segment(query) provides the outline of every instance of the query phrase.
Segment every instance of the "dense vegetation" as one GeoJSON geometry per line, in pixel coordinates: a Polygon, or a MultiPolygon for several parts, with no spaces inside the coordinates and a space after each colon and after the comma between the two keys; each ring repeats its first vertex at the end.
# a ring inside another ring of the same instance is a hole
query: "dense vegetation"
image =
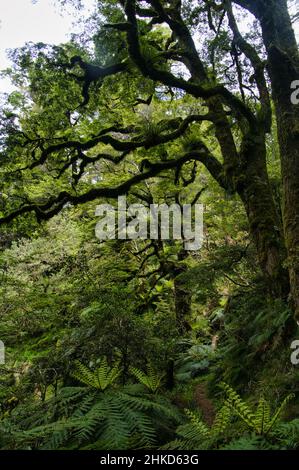
{"type": "Polygon", "coordinates": [[[299,78],[299,55],[287,0],[143,0],[100,0],[92,16],[67,45],[28,44],[11,52],[12,67],[6,71],[17,90],[2,97],[0,124],[1,189],[0,198],[0,313],[0,340],[4,342],[6,361],[0,368],[0,449],[25,449],[299,449],[299,367],[291,362],[291,342],[298,339],[299,297],[299,106],[291,97],[294,81],[299,78]],[[199,251],[187,251],[183,239],[112,239],[101,241],[95,236],[96,206],[103,202],[116,207],[120,195],[127,195],[127,204],[204,204],[204,241],[199,251]]]}

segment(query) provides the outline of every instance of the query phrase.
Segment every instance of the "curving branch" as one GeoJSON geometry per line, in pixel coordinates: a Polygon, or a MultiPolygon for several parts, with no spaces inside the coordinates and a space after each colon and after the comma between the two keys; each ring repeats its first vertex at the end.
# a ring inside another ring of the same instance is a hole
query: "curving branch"
{"type": "Polygon", "coordinates": [[[229,24],[234,36],[234,42],[249,60],[254,70],[254,78],[259,92],[261,104],[261,110],[258,116],[260,121],[264,126],[266,132],[270,132],[271,130],[272,119],[271,102],[264,72],[265,66],[265,62],[261,60],[255,48],[243,38],[242,34],[241,34],[234,16],[232,6],[231,0],[225,0],[224,3],[228,18],[229,24]]]}
{"type": "MultiPolygon", "coordinates": [[[[164,133],[154,136],[142,138],[141,136],[128,140],[119,140],[109,134],[113,132],[127,135],[137,131],[138,129],[131,126],[124,128],[113,126],[102,130],[99,134],[84,142],[73,140],[58,143],[50,146],[42,150],[40,157],[32,162],[27,169],[32,169],[45,163],[50,155],[56,152],[67,149],[73,149],[79,151],[85,151],[90,149],[101,143],[109,145],[115,150],[123,152],[129,152],[137,149],[143,147],[147,149],[163,144],[167,143],[182,136],[188,128],[191,123],[207,121],[213,122],[216,118],[213,113],[208,113],[204,115],[190,115],[184,119],[178,119],[166,121],[161,121],[158,125],[163,123],[166,128],[170,128],[176,124],[176,128],[172,132],[164,133]]],[[[75,161],[70,160],[68,166],[75,161]]]]}
{"type": "Polygon", "coordinates": [[[233,0],[233,2],[252,13],[255,16],[257,16],[258,12],[258,10],[261,6],[263,9],[262,1],[260,0],[233,0]]]}
{"type": "MultiPolygon", "coordinates": [[[[125,11],[130,28],[128,28],[127,35],[128,49],[130,57],[136,64],[143,75],[152,79],[160,82],[167,86],[181,89],[187,92],[197,98],[207,99],[216,96],[221,96],[228,105],[236,112],[244,116],[247,120],[252,129],[256,129],[257,121],[254,114],[239,98],[234,95],[226,88],[222,85],[211,86],[206,84],[205,86],[193,81],[186,81],[185,79],[176,77],[170,72],[156,68],[144,58],[141,52],[136,14],[135,0],[127,0],[125,7],[125,11]]],[[[178,21],[170,19],[168,15],[164,12],[166,20],[176,32],[180,29],[181,36],[187,34],[186,30],[181,30],[182,26],[178,21]]],[[[196,70],[201,74],[203,73],[202,66],[197,54],[196,70]]],[[[189,38],[184,38],[190,55],[192,46],[189,38]]],[[[164,11],[160,3],[155,0],[154,3],[157,9],[164,11]]]]}
{"type": "Polygon", "coordinates": [[[146,161],[146,171],[140,173],[115,187],[102,187],[94,188],[80,195],[74,194],[67,191],[62,191],[55,197],[51,197],[46,203],[40,204],[34,201],[26,204],[0,219],[0,225],[8,223],[23,215],[30,213],[34,213],[39,221],[47,220],[60,212],[67,203],[75,205],[93,201],[100,198],[116,198],[121,195],[127,194],[130,189],[141,182],[158,175],[165,170],[175,169],[177,166],[181,166],[185,163],[194,160],[202,163],[222,187],[226,188],[226,183],[223,177],[223,168],[221,164],[209,151],[204,144],[199,142],[197,150],[192,151],[177,159],[173,159],[166,162],[154,163],[146,161]]]}
{"type": "Polygon", "coordinates": [[[126,62],[123,62],[106,67],[102,67],[85,62],[80,56],[75,56],[71,58],[68,68],[72,68],[77,65],[81,68],[84,73],[82,77],[74,74],[71,74],[78,82],[83,83],[82,92],[83,101],[80,105],[80,107],[88,104],[90,99],[89,92],[90,85],[98,81],[102,82],[105,77],[113,75],[117,73],[125,71],[127,67],[126,62]]]}

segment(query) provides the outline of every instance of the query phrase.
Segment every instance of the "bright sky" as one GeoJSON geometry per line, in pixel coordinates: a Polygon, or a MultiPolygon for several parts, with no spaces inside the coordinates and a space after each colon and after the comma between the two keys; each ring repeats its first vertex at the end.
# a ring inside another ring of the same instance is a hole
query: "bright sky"
{"type": "MultiPolygon", "coordinates": [[[[6,54],[7,49],[23,46],[26,41],[50,43],[57,44],[67,41],[72,30],[72,25],[75,11],[70,8],[59,11],[57,4],[54,6],[53,0],[0,0],[0,70],[4,69],[10,65],[9,61],[6,54]]],[[[10,91],[9,81],[1,79],[0,82],[0,92],[5,92],[10,91]]],[[[86,7],[85,11],[89,10],[94,3],[94,0],[83,0],[86,7]]]]}

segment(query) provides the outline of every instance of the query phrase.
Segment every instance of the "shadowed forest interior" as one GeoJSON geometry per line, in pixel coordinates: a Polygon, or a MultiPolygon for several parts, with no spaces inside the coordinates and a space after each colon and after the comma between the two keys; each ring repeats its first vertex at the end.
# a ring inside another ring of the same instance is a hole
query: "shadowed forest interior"
{"type": "Polygon", "coordinates": [[[27,43],[9,52],[11,66],[1,73],[11,81],[14,90],[1,95],[0,130],[0,350],[0,449],[5,450],[132,450],[143,449],[184,450],[283,450],[299,448],[299,99],[298,2],[283,0],[98,0],[90,17],[84,15],[84,0],[54,0],[61,12],[71,4],[82,17],[80,29],[64,44],[27,43]],[[161,236],[162,215],[158,220],[158,236],[150,237],[148,219],[145,236],[139,237],[138,213],[160,205],[177,209],[169,218],[169,236],[161,236]],[[179,211],[188,204],[192,209],[192,225],[196,238],[200,233],[195,208],[203,207],[203,235],[200,249],[187,249],[189,240],[182,225],[179,238],[172,235],[179,211]],[[127,196],[124,214],[131,231],[126,234],[119,225],[101,241],[95,231],[102,219],[97,208],[104,203],[118,221],[119,196],[127,196]]]}

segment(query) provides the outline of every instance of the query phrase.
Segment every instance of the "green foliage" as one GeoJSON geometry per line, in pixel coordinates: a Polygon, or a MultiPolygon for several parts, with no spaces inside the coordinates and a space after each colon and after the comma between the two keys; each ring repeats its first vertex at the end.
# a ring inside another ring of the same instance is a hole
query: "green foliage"
{"type": "Polygon", "coordinates": [[[75,361],[75,369],[72,373],[73,377],[84,384],[90,387],[103,391],[108,387],[112,386],[121,374],[121,370],[119,366],[120,361],[109,367],[106,355],[99,362],[99,364],[96,370],[92,371],[79,361],[75,361]]]}
{"type": "Polygon", "coordinates": [[[137,368],[133,367],[130,367],[129,370],[134,377],[143,385],[152,392],[155,393],[161,388],[165,374],[159,374],[153,369],[152,365],[148,363],[147,366],[147,374],[146,374],[141,370],[137,368]]]}
{"type": "Polygon", "coordinates": [[[249,436],[243,436],[237,439],[233,440],[228,444],[220,448],[223,450],[239,451],[244,450],[242,451],[249,450],[273,450],[274,446],[273,446],[262,437],[254,434],[249,436]]]}
{"type": "Polygon", "coordinates": [[[128,386],[123,388],[98,392],[97,389],[91,389],[79,387],[71,388],[63,388],[56,397],[47,401],[41,406],[27,404],[15,409],[12,413],[10,418],[1,422],[2,444],[5,448],[24,449],[36,449],[83,448],[108,449],[150,448],[156,445],[157,439],[157,429],[162,430],[180,419],[179,415],[167,400],[157,395],[153,398],[134,386],[128,386]]]}
{"type": "Polygon", "coordinates": [[[265,296],[265,286],[261,278],[253,278],[252,284],[248,289],[236,288],[225,307],[223,317],[215,323],[220,335],[218,355],[218,361],[211,365],[215,375],[215,381],[210,386],[217,385],[220,379],[231,384],[235,387],[245,386],[250,381],[251,371],[255,369],[255,380],[268,382],[265,385],[271,391],[271,382],[275,372],[276,387],[287,387],[281,393],[286,394],[289,387],[293,387],[293,382],[291,378],[292,368],[289,357],[289,352],[286,346],[286,339],[285,335],[292,321],[291,312],[287,305],[280,300],[272,301],[265,296]],[[287,379],[286,370],[290,378],[288,385],[282,383],[278,384],[277,380],[287,379]]]}
{"type": "Polygon", "coordinates": [[[186,382],[200,374],[206,371],[212,362],[215,358],[216,354],[212,349],[211,345],[201,344],[196,344],[191,340],[188,340],[179,342],[179,346],[187,347],[187,350],[178,354],[178,357],[175,363],[176,370],[175,375],[177,381],[182,382],[186,382]]]}
{"type": "Polygon", "coordinates": [[[275,437],[279,443],[280,448],[291,449],[298,449],[299,445],[299,418],[286,422],[279,423],[273,431],[275,436],[275,437]]]}
{"type": "MultiPolygon", "coordinates": [[[[31,42],[8,53],[13,65],[3,74],[11,79],[16,91],[1,97],[0,136],[0,340],[6,343],[6,364],[0,368],[0,449],[144,449],[162,447],[173,449],[297,449],[299,438],[298,400],[289,406],[289,391],[298,392],[298,372],[290,362],[289,340],[297,335],[285,291],[279,300],[274,295],[266,272],[277,248],[282,261],[286,255],[280,226],[282,183],[275,118],[270,129],[262,120],[261,99],[267,109],[266,81],[256,86],[267,61],[261,32],[245,9],[234,9],[237,23],[242,20],[250,25],[244,37],[260,57],[250,61],[226,19],[223,2],[182,2],[181,20],[175,11],[181,2],[162,2],[171,20],[160,23],[161,13],[139,7],[135,28],[128,28],[125,10],[119,0],[101,0],[90,19],[80,21],[82,30],[66,44],[52,45],[31,42]],[[109,203],[116,209],[118,195],[126,193],[128,204],[204,204],[204,241],[200,252],[186,252],[182,240],[98,240],[95,236],[96,204],[109,203]],[[218,411],[212,425],[196,388],[200,379],[206,385],[218,411]],[[216,84],[225,101],[201,98],[202,90],[211,90],[216,84]],[[124,66],[117,75],[102,76],[102,70],[120,62],[124,66]],[[272,216],[265,199],[271,200],[273,191],[277,216],[272,216]],[[222,380],[226,398],[223,402],[218,385],[222,380]],[[140,42],[127,43],[134,30],[140,42]],[[194,60],[200,36],[199,58],[194,60]]],[[[62,0],[58,3],[82,6],[80,0],[62,0]]]]}
{"type": "Polygon", "coordinates": [[[264,397],[260,397],[255,413],[251,409],[229,385],[222,383],[221,386],[226,394],[226,405],[231,408],[232,411],[237,414],[240,419],[257,435],[266,436],[271,433],[281,414],[290,400],[294,398],[293,394],[288,395],[279,406],[271,417],[270,403],[266,401],[264,397]]]}
{"type": "Polygon", "coordinates": [[[294,420],[288,423],[282,423],[279,419],[289,400],[294,397],[291,395],[287,396],[271,417],[270,404],[262,397],[260,398],[255,412],[251,411],[251,407],[228,385],[222,382],[221,387],[224,391],[226,397],[224,402],[218,411],[211,427],[206,424],[196,412],[189,410],[185,410],[187,417],[189,418],[188,423],[182,425],[177,428],[177,438],[164,446],[163,449],[174,449],[187,450],[219,448],[227,450],[258,450],[289,448],[294,448],[298,446],[298,420],[294,420]],[[246,427],[250,430],[251,434],[248,434],[246,427]],[[237,430],[237,438],[234,428],[237,430]]]}
{"type": "Polygon", "coordinates": [[[184,410],[189,420],[189,422],[178,427],[176,433],[177,431],[178,438],[162,447],[166,449],[172,450],[176,449],[183,450],[203,450],[208,449],[215,445],[216,445],[218,439],[222,437],[231,419],[231,414],[227,406],[223,406],[217,413],[213,424],[211,428],[208,427],[196,413],[190,410],[184,410]]]}

